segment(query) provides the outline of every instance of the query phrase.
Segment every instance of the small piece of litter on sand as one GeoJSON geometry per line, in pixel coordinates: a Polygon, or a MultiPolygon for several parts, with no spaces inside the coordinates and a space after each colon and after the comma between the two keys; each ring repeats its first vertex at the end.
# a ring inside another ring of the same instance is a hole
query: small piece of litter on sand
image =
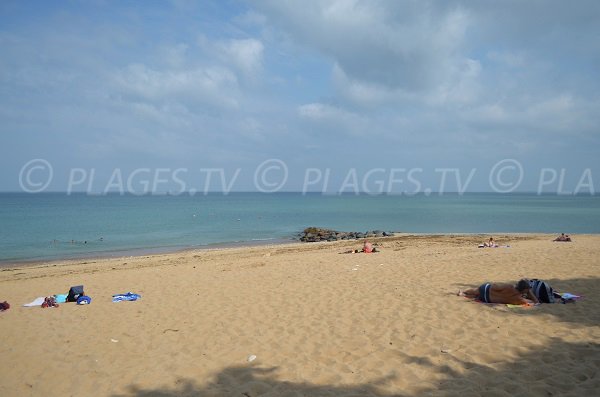
{"type": "Polygon", "coordinates": [[[248,355],[247,361],[250,362],[254,361],[257,357],[256,355],[250,355],[249,357],[248,355]]]}
{"type": "Polygon", "coordinates": [[[111,339],[111,342],[116,343],[119,341],[115,339],[111,339]]]}
{"type": "Polygon", "coordinates": [[[451,351],[451,349],[441,349],[441,352],[444,353],[450,353],[451,351]]]}

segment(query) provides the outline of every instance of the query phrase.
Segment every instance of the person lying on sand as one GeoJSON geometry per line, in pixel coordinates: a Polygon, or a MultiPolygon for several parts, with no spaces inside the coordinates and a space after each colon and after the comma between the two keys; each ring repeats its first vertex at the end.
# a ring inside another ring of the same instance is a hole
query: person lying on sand
{"type": "Polygon", "coordinates": [[[560,233],[562,234],[552,241],[563,242],[571,242],[571,239],[569,235],[565,235],[564,233],[560,233]]]}
{"type": "Polygon", "coordinates": [[[359,252],[366,253],[371,253],[378,252],[380,251],[369,242],[365,240],[362,250],[353,250],[345,252],[347,253],[361,253],[359,252]]]}
{"type": "Polygon", "coordinates": [[[484,242],[482,245],[484,246],[482,247],[498,247],[498,246],[494,240],[493,237],[490,237],[488,242],[484,242]]]}
{"type": "Polygon", "coordinates": [[[485,303],[493,303],[514,304],[518,305],[523,304],[534,304],[539,303],[538,300],[532,292],[529,280],[525,279],[521,279],[515,286],[509,284],[493,283],[484,283],[478,288],[467,289],[466,291],[459,290],[457,295],[479,300],[485,303]]]}
{"type": "Polygon", "coordinates": [[[478,248],[489,248],[487,247],[496,248],[500,248],[498,247],[505,248],[510,248],[510,245],[498,245],[493,238],[494,237],[490,237],[489,241],[487,242],[482,243],[478,245],[478,248]]]}
{"type": "Polygon", "coordinates": [[[366,253],[377,252],[376,250],[371,243],[366,240],[365,241],[363,247],[362,252],[366,253]]]}

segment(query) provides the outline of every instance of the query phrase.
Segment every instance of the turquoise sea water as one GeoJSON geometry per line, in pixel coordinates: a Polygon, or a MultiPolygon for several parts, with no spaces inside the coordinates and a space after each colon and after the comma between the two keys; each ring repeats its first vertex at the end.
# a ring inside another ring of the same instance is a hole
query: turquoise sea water
{"type": "Polygon", "coordinates": [[[265,241],[287,239],[308,226],[317,226],[346,231],[382,230],[415,233],[497,233],[501,232],[600,233],[600,197],[523,194],[506,195],[483,193],[402,196],[336,195],[285,193],[266,194],[252,193],[164,196],[107,195],[91,196],[84,194],[45,193],[41,194],[0,193],[0,262],[9,262],[151,252],[158,250],[171,250],[225,243],[265,241]]]}

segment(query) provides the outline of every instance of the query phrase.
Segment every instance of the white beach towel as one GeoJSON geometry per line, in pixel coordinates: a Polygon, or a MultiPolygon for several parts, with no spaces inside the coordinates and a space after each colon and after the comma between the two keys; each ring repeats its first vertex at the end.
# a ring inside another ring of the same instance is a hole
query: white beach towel
{"type": "Polygon", "coordinates": [[[45,297],[38,297],[33,301],[29,303],[22,305],[25,307],[31,307],[40,306],[44,303],[45,299],[45,297]]]}

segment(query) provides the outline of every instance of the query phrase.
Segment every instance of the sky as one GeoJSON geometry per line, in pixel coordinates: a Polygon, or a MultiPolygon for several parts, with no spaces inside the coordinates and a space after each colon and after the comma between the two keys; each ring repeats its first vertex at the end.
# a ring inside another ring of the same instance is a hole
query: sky
{"type": "Polygon", "coordinates": [[[396,193],[455,191],[541,192],[557,194],[596,194],[600,187],[600,3],[596,1],[329,1],[62,1],[4,1],[0,2],[0,191],[54,191],[123,192],[290,191],[396,193]]]}

